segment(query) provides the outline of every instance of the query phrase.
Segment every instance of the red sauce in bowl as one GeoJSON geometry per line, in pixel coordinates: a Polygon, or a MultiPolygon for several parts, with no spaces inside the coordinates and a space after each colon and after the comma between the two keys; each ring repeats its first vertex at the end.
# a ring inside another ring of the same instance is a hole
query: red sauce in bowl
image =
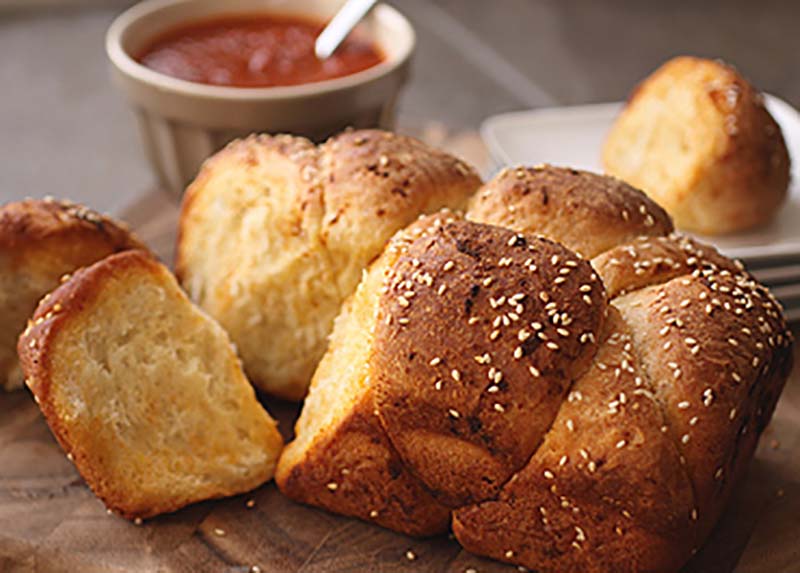
{"type": "Polygon", "coordinates": [[[221,86],[252,87],[288,86],[328,80],[359,72],[381,63],[385,57],[374,44],[353,34],[344,41],[332,56],[323,61],[318,60],[314,53],[314,41],[325,25],[303,17],[276,15],[250,15],[246,16],[231,16],[187,24],[171,30],[156,38],[136,59],[145,66],[161,73],[183,80],[221,86]]]}

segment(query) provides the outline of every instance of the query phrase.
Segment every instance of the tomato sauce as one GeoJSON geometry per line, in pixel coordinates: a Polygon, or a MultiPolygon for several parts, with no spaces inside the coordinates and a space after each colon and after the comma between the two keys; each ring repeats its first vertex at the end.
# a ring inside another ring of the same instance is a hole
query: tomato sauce
{"type": "Polygon", "coordinates": [[[374,44],[353,34],[344,41],[332,56],[323,61],[318,60],[314,52],[314,43],[324,24],[298,16],[251,15],[247,16],[231,16],[187,24],[171,30],[156,38],[136,59],[142,64],[156,71],[177,78],[194,82],[223,86],[251,87],[287,86],[316,82],[349,75],[372,67],[383,61],[384,56],[374,44]]]}

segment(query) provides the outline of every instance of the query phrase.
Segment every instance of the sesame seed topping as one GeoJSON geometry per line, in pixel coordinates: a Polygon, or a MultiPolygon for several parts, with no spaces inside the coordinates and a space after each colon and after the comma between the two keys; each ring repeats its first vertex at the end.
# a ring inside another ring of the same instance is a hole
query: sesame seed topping
{"type": "Polygon", "coordinates": [[[409,550],[405,553],[406,558],[410,561],[414,561],[415,560],[417,556],[416,555],[413,551],[409,550]]]}
{"type": "Polygon", "coordinates": [[[505,408],[499,403],[495,403],[493,407],[495,411],[499,412],[501,413],[505,411],[505,408]]]}
{"type": "Polygon", "coordinates": [[[337,483],[335,482],[329,482],[326,487],[331,491],[336,491],[338,488],[339,487],[337,483]]]}
{"type": "Polygon", "coordinates": [[[529,365],[529,371],[533,377],[540,377],[541,374],[539,370],[535,367],[531,365],[530,367],[529,365]]]}
{"type": "Polygon", "coordinates": [[[451,408],[451,409],[448,410],[448,415],[455,419],[458,419],[460,416],[459,412],[456,410],[451,408]]]}
{"type": "Polygon", "coordinates": [[[435,366],[441,363],[441,358],[439,357],[434,357],[434,358],[430,360],[429,364],[432,366],[435,366]]]}

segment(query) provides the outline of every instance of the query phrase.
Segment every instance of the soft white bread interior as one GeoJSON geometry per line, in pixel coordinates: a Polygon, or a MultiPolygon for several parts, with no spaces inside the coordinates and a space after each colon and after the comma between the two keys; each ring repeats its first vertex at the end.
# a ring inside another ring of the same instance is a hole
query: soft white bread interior
{"type": "Polygon", "coordinates": [[[271,478],[283,442],[274,422],[257,401],[253,389],[246,379],[229,338],[221,327],[189,301],[167,269],[141,250],[114,255],[80,271],[43,301],[19,341],[18,350],[27,381],[54,435],[91,488],[110,509],[128,518],[147,517],[174,510],[193,502],[249,491],[271,478]]]}
{"type": "Polygon", "coordinates": [[[233,143],[208,161],[186,193],[182,209],[176,267],[179,278],[192,299],[222,324],[236,343],[251,381],[264,391],[290,399],[302,399],[325,348],[328,335],[344,299],[354,291],[363,270],[379,254],[393,233],[422,215],[445,207],[462,208],[481,182],[475,171],[462,162],[410,138],[379,131],[351,131],[338,135],[319,147],[302,138],[287,136],[255,136],[233,143]]]}
{"type": "Polygon", "coordinates": [[[642,189],[672,215],[678,228],[706,234],[732,233],[765,223],[776,213],[786,196],[790,173],[790,160],[780,128],[764,105],[764,98],[740,73],[722,62],[690,57],[678,57],[666,63],[637,86],[608,136],[603,149],[603,163],[606,171],[642,189]]]}
{"type": "Polygon", "coordinates": [[[79,205],[65,201],[45,200],[28,200],[0,206],[0,387],[10,390],[21,387],[23,378],[16,354],[16,342],[38,302],[44,295],[57,287],[62,276],[114,253],[132,248],[146,249],[130,232],[124,224],[79,205]]]}

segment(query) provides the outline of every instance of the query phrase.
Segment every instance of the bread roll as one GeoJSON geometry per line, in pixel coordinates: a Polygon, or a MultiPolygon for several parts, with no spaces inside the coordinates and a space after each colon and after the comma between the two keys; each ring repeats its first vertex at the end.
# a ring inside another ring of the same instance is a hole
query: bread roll
{"type": "Polygon", "coordinates": [[[790,176],[790,160],[780,128],[765,107],[763,96],[734,69],[722,62],[690,57],[680,57],[669,61],[638,85],[608,136],[603,149],[603,163],[606,171],[642,189],[670,213],[680,229],[707,234],[732,233],[763,224],[771,219],[785,199],[790,176]]]}
{"type": "Polygon", "coordinates": [[[43,296],[58,286],[60,277],[78,268],[95,262],[113,253],[133,248],[146,249],[129,231],[125,225],[74,203],[51,200],[28,200],[0,206],[0,386],[8,390],[21,387],[23,378],[16,355],[16,342],[38,302],[43,296]]]}
{"type": "Polygon", "coordinates": [[[289,399],[303,398],[343,300],[354,291],[364,268],[377,256],[393,233],[423,214],[445,207],[462,208],[481,181],[470,167],[449,155],[433,150],[413,139],[379,131],[349,131],[335,137],[319,147],[302,138],[287,136],[256,136],[233,143],[209,160],[187,191],[182,209],[176,268],[182,284],[193,300],[223,324],[237,345],[248,375],[259,389],[289,399]]]}
{"type": "Polygon", "coordinates": [[[42,302],[19,341],[18,350],[28,384],[51,430],[90,487],[108,508],[128,518],[144,518],[175,510],[193,502],[249,491],[271,478],[282,443],[275,423],[257,402],[254,391],[245,378],[231,342],[222,328],[190,302],[167,269],[142,251],[129,251],[109,257],[77,273],[42,302]]]}
{"type": "Polygon", "coordinates": [[[466,216],[482,223],[446,218],[424,220],[396,237],[359,286],[336,323],[331,344],[315,376],[292,443],[284,450],[275,476],[280,489],[294,499],[378,523],[407,534],[436,534],[446,530],[445,510],[452,512],[455,537],[471,552],[545,572],[625,573],[678,570],[705,540],[746,468],[792,366],[791,337],[777,302],[738,265],[706,246],[673,233],[662,211],[638,191],[608,178],[550,168],[503,172],[480,193],[466,216]],[[369,463],[350,443],[370,443],[369,463]],[[404,498],[380,494],[403,483],[404,498]],[[508,223],[524,233],[487,224],[508,223]],[[591,253],[591,264],[571,250],[591,253]]]}

